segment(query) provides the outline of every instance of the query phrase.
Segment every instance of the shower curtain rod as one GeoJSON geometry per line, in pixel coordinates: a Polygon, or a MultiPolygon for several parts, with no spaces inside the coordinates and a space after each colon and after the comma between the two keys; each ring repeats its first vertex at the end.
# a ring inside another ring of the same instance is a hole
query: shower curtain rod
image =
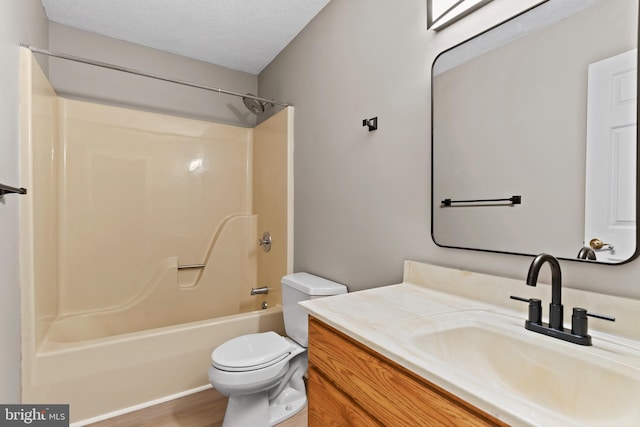
{"type": "Polygon", "coordinates": [[[252,99],[263,102],[286,107],[291,105],[290,104],[255,96],[231,91],[219,88],[203,85],[182,80],[165,77],[103,62],[91,60],[62,53],[54,52],[38,48],[21,42],[21,46],[27,48],[33,52],[49,56],[72,61],[100,67],[132,74],[159,80],[178,84],[215,92],[235,96],[252,99]]]}

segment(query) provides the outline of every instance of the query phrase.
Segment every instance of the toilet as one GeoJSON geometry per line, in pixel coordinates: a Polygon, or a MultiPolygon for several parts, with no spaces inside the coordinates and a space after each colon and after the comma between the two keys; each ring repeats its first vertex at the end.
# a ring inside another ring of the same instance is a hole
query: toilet
{"type": "Polygon", "coordinates": [[[297,302],[321,297],[347,293],[347,288],[343,285],[306,273],[296,273],[282,277],[282,290],[283,310],[286,338],[274,332],[268,332],[246,335],[231,339],[213,350],[209,370],[209,379],[214,388],[229,398],[222,427],[272,426],[285,420],[303,409],[307,401],[303,377],[307,371],[308,361],[307,351],[308,341],[308,315],[297,302]]]}

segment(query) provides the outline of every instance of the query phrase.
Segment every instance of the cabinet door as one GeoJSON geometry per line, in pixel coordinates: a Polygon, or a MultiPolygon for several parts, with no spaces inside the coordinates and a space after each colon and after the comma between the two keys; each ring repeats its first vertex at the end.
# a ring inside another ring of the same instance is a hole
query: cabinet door
{"type": "Polygon", "coordinates": [[[350,398],[334,387],[315,369],[309,368],[309,374],[308,411],[308,423],[309,427],[347,426],[354,427],[368,427],[383,426],[379,423],[356,404],[350,398]]]}

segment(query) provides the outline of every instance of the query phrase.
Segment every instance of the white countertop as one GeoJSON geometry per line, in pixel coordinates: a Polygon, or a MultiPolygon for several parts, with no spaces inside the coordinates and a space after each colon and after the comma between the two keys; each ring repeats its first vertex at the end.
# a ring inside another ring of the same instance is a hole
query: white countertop
{"type": "MultiPolygon", "coordinates": [[[[565,326],[570,319],[571,307],[578,306],[592,311],[617,316],[616,323],[594,320],[589,322],[594,345],[589,347],[580,346],[525,330],[524,323],[527,316],[527,304],[510,300],[510,295],[542,299],[545,321],[551,292],[549,286],[528,287],[521,281],[445,268],[409,261],[405,264],[404,283],[300,303],[310,314],[424,378],[474,405],[501,420],[515,426],[624,425],[640,425],[640,409],[622,414],[622,410],[607,416],[605,408],[579,408],[584,419],[573,418],[563,405],[572,406],[571,396],[546,406],[523,398],[498,381],[493,382],[484,369],[477,376],[468,374],[474,369],[466,365],[462,371],[451,361],[425,354],[410,344],[422,328],[438,328],[438,322],[464,321],[473,322],[491,317],[503,326],[510,328],[522,342],[524,347],[533,345],[549,349],[550,355],[576,354],[586,360],[612,360],[624,367],[626,376],[629,371],[640,388],[640,348],[639,339],[640,301],[591,293],[570,289],[563,289],[563,302],[565,306],[565,326]]],[[[597,389],[606,390],[607,384],[587,383],[585,387],[597,384],[597,389]]],[[[640,389],[625,389],[634,394],[640,389]]],[[[554,384],[542,384],[552,390],[554,384]]]]}

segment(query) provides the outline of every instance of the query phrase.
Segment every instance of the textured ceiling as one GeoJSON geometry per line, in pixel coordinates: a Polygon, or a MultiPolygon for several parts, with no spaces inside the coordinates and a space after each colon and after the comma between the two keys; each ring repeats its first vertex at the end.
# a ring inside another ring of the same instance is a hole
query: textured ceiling
{"type": "Polygon", "coordinates": [[[41,0],[50,21],[118,39],[166,51],[253,74],[259,74],[275,57],[308,23],[330,0],[41,0]]]}

